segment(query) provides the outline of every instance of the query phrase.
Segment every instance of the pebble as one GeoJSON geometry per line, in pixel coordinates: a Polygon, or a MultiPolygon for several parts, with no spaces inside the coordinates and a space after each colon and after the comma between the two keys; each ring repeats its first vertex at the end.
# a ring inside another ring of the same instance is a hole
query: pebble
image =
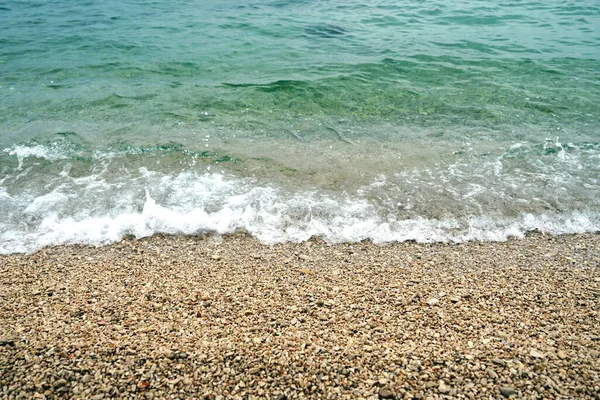
{"type": "Polygon", "coordinates": [[[379,397],[383,399],[391,399],[395,398],[395,395],[393,391],[388,387],[384,387],[380,389],[379,393],[379,397]]]}
{"type": "Polygon", "coordinates": [[[540,359],[545,357],[546,356],[542,353],[534,349],[531,349],[530,352],[530,356],[536,358],[540,359]]]}
{"type": "Polygon", "coordinates": [[[492,359],[491,362],[495,364],[500,366],[504,366],[506,365],[506,361],[502,359],[496,358],[492,359]]]}
{"type": "Polygon", "coordinates": [[[504,397],[508,397],[507,398],[516,393],[515,389],[511,387],[507,386],[501,386],[500,388],[500,392],[504,397]]]}
{"type": "Polygon", "coordinates": [[[442,382],[439,384],[438,391],[443,394],[447,394],[449,393],[451,388],[448,386],[443,382],[442,382]]]}
{"type": "Polygon", "coordinates": [[[562,361],[563,360],[567,358],[567,355],[565,351],[561,350],[560,349],[557,353],[558,359],[559,357],[562,361]]]}
{"type": "Polygon", "coordinates": [[[428,300],[427,303],[429,306],[433,306],[439,303],[440,301],[440,300],[436,298],[432,298],[428,300]]]}

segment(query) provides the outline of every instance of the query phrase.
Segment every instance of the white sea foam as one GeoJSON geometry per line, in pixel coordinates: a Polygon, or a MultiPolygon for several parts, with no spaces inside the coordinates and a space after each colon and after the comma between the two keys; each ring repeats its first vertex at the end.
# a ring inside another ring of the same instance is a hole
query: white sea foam
{"type": "Polygon", "coordinates": [[[3,151],[8,154],[17,157],[19,170],[23,169],[23,163],[26,158],[32,157],[51,160],[69,159],[72,155],[72,151],[59,143],[58,141],[50,146],[45,146],[40,144],[36,144],[14,145],[9,148],[5,148],[3,151]]]}
{"type": "Polygon", "coordinates": [[[457,157],[453,163],[430,163],[420,167],[376,175],[370,184],[348,191],[309,189],[309,185],[286,188],[219,173],[202,173],[191,167],[182,172],[162,172],[148,169],[152,163],[128,163],[125,156],[131,153],[89,152],[77,166],[77,159],[82,153],[75,150],[75,146],[61,141],[45,146],[30,143],[5,149],[5,153],[18,159],[20,171],[9,172],[0,181],[0,253],[29,252],[45,246],[61,244],[105,245],[128,235],[146,237],[158,233],[181,234],[228,233],[243,230],[266,243],[297,242],[318,236],[331,243],[360,241],[370,239],[377,243],[412,240],[420,242],[485,240],[499,241],[534,230],[555,234],[600,231],[598,165],[596,152],[583,149],[570,150],[556,139],[547,141],[541,154],[542,146],[512,146],[508,152],[492,157],[457,157]],[[47,174],[47,163],[39,163],[37,159],[48,159],[60,167],[47,174]]]}
{"type": "Polygon", "coordinates": [[[423,242],[449,241],[460,242],[473,240],[502,241],[511,236],[520,237],[532,229],[554,234],[600,231],[600,213],[575,212],[564,214],[523,214],[511,219],[482,216],[459,218],[434,219],[421,217],[399,220],[392,215],[384,216],[375,204],[360,195],[327,195],[314,191],[291,193],[274,187],[257,185],[254,181],[226,177],[219,174],[198,175],[190,173],[168,176],[143,170],[145,189],[115,185],[109,195],[115,202],[88,202],[81,199],[108,191],[106,185],[92,185],[77,193],[72,193],[73,188],[58,186],[52,191],[34,199],[14,198],[3,192],[0,201],[22,215],[18,223],[0,222],[0,253],[29,252],[45,246],[64,244],[106,245],[130,234],[140,238],[159,233],[180,234],[229,233],[242,229],[265,243],[300,242],[316,235],[331,243],[352,242],[370,239],[377,243],[412,240],[423,242]]]}

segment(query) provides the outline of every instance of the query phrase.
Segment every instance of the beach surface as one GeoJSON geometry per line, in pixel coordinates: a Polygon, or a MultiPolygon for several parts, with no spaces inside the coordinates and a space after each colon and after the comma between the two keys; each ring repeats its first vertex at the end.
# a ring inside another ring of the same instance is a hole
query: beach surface
{"type": "Polygon", "coordinates": [[[61,246],[42,249],[32,254],[0,255],[0,397],[4,399],[29,398],[182,398],[239,399],[358,398],[506,398],[583,399],[600,397],[600,234],[552,236],[534,233],[524,238],[495,243],[435,244],[399,243],[378,246],[369,242],[329,245],[317,239],[298,244],[264,245],[244,234],[222,237],[156,236],[141,240],[129,238],[105,247],[61,246]]]}

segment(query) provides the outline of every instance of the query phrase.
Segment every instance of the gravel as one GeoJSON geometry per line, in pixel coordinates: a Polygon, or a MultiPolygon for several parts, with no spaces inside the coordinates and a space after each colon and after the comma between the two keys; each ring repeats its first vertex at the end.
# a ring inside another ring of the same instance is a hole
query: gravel
{"type": "Polygon", "coordinates": [[[396,398],[434,399],[449,398],[599,398],[600,389],[600,234],[550,236],[537,233],[502,243],[432,244],[398,243],[383,245],[364,243],[329,245],[316,238],[301,244],[262,245],[249,236],[205,237],[161,236],[138,240],[130,238],[106,247],[62,246],[43,249],[33,254],[0,256],[0,397],[4,399],[57,398],[84,399],[130,398],[291,399],[308,398],[385,399],[396,398]]]}

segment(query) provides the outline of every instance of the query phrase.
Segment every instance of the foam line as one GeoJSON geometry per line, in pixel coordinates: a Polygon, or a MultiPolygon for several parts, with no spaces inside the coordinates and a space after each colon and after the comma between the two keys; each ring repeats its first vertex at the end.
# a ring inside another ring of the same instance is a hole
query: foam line
{"type": "MultiPolygon", "coordinates": [[[[119,240],[125,235],[134,235],[139,238],[161,233],[190,235],[210,233],[225,234],[243,230],[265,243],[300,242],[316,235],[331,243],[354,242],[369,239],[377,243],[412,240],[423,242],[503,241],[510,237],[520,237],[533,230],[556,234],[600,231],[600,214],[589,212],[575,212],[563,214],[523,214],[511,219],[485,216],[472,216],[463,218],[431,219],[422,217],[400,220],[393,216],[383,217],[376,206],[364,198],[347,196],[336,198],[315,192],[287,193],[272,187],[260,187],[248,181],[226,178],[219,174],[207,174],[199,176],[181,174],[176,177],[160,177],[159,181],[171,188],[167,197],[158,190],[153,190],[165,199],[161,203],[153,198],[151,186],[146,188],[142,208],[137,210],[131,203],[132,194],[124,195],[113,209],[89,209],[84,202],[76,209],[68,209],[62,204],[72,199],[59,190],[36,199],[23,213],[32,217],[29,224],[8,224],[4,221],[0,226],[0,253],[30,252],[45,246],[68,244],[105,245],[119,240]]],[[[3,192],[3,201],[10,197],[3,192]]]]}

